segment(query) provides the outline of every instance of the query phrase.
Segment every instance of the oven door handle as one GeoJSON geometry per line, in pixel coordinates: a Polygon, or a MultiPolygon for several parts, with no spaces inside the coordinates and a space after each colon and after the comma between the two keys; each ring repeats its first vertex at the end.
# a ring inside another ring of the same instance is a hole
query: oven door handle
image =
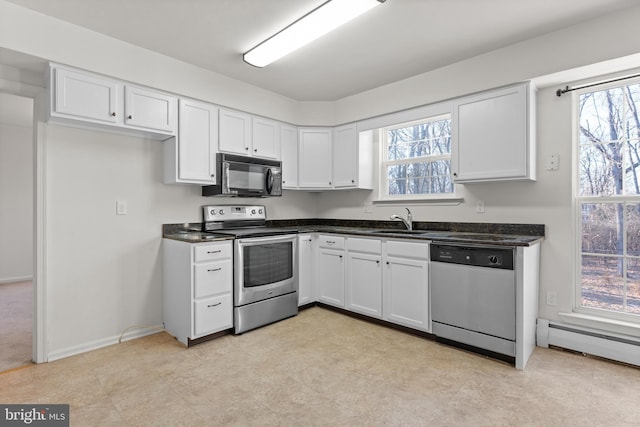
{"type": "Polygon", "coordinates": [[[246,238],[236,239],[236,242],[239,244],[268,243],[274,243],[290,241],[295,241],[298,235],[295,234],[288,234],[284,235],[267,236],[259,237],[250,237],[246,238]]]}

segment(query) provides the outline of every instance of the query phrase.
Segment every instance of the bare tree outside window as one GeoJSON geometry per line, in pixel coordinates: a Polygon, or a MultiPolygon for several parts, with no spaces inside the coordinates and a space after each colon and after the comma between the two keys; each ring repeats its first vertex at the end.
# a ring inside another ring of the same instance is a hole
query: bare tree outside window
{"type": "Polygon", "coordinates": [[[451,156],[451,121],[449,117],[438,117],[417,122],[390,127],[383,130],[383,136],[385,143],[385,150],[383,164],[383,172],[386,176],[387,190],[386,194],[390,196],[444,194],[453,192],[453,182],[451,176],[450,160],[451,156]]]}
{"type": "Polygon", "coordinates": [[[640,120],[638,110],[640,103],[640,85],[636,84],[582,94],[579,98],[578,110],[579,142],[578,146],[579,174],[578,202],[580,207],[581,243],[580,306],[640,316],[640,120]]]}

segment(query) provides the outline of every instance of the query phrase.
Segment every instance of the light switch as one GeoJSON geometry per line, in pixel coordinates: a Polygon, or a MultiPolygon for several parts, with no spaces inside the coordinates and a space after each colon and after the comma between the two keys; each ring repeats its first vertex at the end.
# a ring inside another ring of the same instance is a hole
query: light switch
{"type": "Polygon", "coordinates": [[[116,214],[119,215],[126,215],[127,213],[127,202],[123,200],[120,200],[116,201],[116,214]]]}

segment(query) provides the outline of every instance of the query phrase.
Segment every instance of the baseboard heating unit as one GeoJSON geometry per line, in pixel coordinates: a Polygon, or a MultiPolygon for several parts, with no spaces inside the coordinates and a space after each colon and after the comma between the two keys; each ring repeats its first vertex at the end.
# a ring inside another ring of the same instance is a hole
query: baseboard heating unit
{"type": "Polygon", "coordinates": [[[544,319],[538,319],[537,326],[537,346],[542,347],[555,346],[633,365],[640,366],[640,339],[628,338],[605,332],[584,329],[570,325],[554,323],[544,319]]]}

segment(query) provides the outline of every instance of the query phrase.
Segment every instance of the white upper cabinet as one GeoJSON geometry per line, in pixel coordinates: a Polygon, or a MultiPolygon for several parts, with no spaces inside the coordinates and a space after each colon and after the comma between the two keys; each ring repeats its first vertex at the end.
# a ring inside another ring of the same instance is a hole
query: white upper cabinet
{"type": "Polygon", "coordinates": [[[252,155],[264,158],[276,159],[280,159],[280,125],[275,121],[259,117],[252,117],[252,155]]]}
{"type": "Polygon", "coordinates": [[[219,109],[219,151],[224,152],[249,156],[251,153],[251,115],[238,111],[223,109],[219,109]]]}
{"type": "Polygon", "coordinates": [[[81,119],[94,120],[100,122],[116,124],[120,119],[118,112],[120,103],[118,97],[121,91],[121,85],[114,80],[65,69],[56,69],[51,71],[53,75],[52,84],[52,114],[57,114],[71,116],[81,119]]]}
{"type": "Polygon", "coordinates": [[[125,116],[124,121],[126,125],[169,132],[173,132],[175,128],[177,102],[175,97],[151,90],[126,84],[125,89],[125,116]]]}
{"type": "Polygon", "coordinates": [[[218,142],[218,108],[214,105],[190,99],[180,99],[179,106],[179,128],[178,137],[170,139],[164,142],[164,164],[165,183],[189,183],[205,185],[214,184],[216,177],[216,157],[218,142]]]}
{"type": "Polygon", "coordinates": [[[151,89],[136,86],[83,71],[52,65],[50,71],[50,115],[51,119],[70,124],[99,127],[103,129],[145,134],[152,137],[164,139],[176,134],[177,97],[151,89]]]}
{"type": "Polygon", "coordinates": [[[280,132],[281,157],[282,165],[282,186],[286,189],[294,189],[298,187],[298,130],[296,127],[285,125],[280,125],[280,132]]]}
{"type": "Polygon", "coordinates": [[[332,165],[333,163],[333,188],[350,188],[373,189],[373,131],[359,133],[355,123],[333,128],[332,165]]]}
{"type": "Polygon", "coordinates": [[[239,111],[224,109],[221,108],[219,112],[219,151],[228,153],[272,159],[279,159],[280,151],[280,144],[279,123],[275,121],[250,115],[239,111]]]}
{"type": "Polygon", "coordinates": [[[299,128],[299,144],[298,183],[300,188],[315,188],[319,189],[332,187],[332,128],[299,128]]]}
{"type": "Polygon", "coordinates": [[[348,125],[337,127],[333,129],[333,145],[332,149],[333,169],[333,186],[337,188],[344,187],[356,187],[358,161],[357,160],[358,151],[357,148],[357,132],[355,123],[348,125]]]}
{"type": "Polygon", "coordinates": [[[454,100],[452,135],[453,139],[452,150],[452,168],[454,180],[459,183],[473,182],[517,180],[535,180],[536,159],[535,154],[535,93],[531,84],[525,83],[482,93],[454,100]]]}

